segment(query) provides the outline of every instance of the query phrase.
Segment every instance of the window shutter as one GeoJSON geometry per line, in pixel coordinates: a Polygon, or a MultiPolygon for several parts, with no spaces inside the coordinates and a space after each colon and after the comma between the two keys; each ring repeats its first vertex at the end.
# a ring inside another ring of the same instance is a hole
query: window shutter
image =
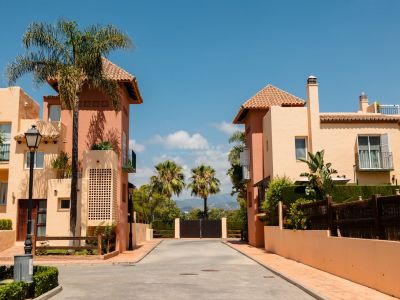
{"type": "Polygon", "coordinates": [[[390,151],[389,136],[386,132],[385,134],[382,134],[381,137],[380,142],[381,140],[381,152],[384,153],[389,153],[390,151]]]}
{"type": "Polygon", "coordinates": [[[382,167],[385,169],[393,169],[393,160],[392,155],[390,151],[390,147],[389,136],[387,133],[381,135],[381,149],[382,163],[382,167]]]}

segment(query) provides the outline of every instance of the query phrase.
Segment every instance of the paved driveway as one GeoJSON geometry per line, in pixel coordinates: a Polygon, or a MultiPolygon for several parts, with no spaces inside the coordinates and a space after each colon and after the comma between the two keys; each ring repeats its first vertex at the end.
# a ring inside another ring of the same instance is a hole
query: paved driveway
{"type": "Polygon", "coordinates": [[[60,266],[60,281],[65,289],[53,299],[157,299],[161,300],[174,299],[291,299],[314,299],[298,288],[270,272],[261,266],[217,240],[165,240],[145,258],[135,265],[64,266],[60,266]]]}

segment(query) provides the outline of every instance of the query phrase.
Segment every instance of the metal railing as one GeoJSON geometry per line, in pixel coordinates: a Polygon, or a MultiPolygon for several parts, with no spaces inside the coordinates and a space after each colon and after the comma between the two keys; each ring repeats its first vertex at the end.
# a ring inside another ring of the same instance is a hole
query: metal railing
{"type": "Polygon", "coordinates": [[[395,115],[400,114],[400,105],[379,105],[378,110],[379,113],[387,115],[395,115]]]}
{"type": "Polygon", "coordinates": [[[357,159],[356,158],[357,163],[357,169],[360,170],[372,171],[377,170],[377,171],[386,170],[392,170],[394,169],[392,152],[379,152],[377,156],[373,159],[370,154],[362,158],[361,155],[357,154],[356,153],[357,159]]]}
{"type": "Polygon", "coordinates": [[[0,162],[4,162],[9,161],[10,151],[10,144],[3,144],[1,145],[0,146],[0,162]]]}

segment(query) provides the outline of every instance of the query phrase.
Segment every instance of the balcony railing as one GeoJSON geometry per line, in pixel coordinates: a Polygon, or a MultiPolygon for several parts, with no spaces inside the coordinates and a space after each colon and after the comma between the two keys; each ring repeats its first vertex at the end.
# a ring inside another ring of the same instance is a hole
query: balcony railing
{"type": "Polygon", "coordinates": [[[3,144],[1,145],[0,146],[0,162],[7,162],[9,161],[10,153],[10,144],[3,144]]]}
{"type": "Polygon", "coordinates": [[[393,164],[393,159],[392,152],[379,152],[381,151],[373,153],[369,152],[368,152],[362,155],[358,154],[357,157],[357,169],[361,171],[387,171],[392,170],[394,169],[393,164]]]}
{"type": "Polygon", "coordinates": [[[130,173],[136,173],[136,154],[132,149],[131,153],[131,157],[123,164],[122,168],[125,172],[130,173]]]}
{"type": "Polygon", "coordinates": [[[379,113],[387,115],[395,115],[400,114],[400,105],[379,105],[378,110],[379,113]]]}

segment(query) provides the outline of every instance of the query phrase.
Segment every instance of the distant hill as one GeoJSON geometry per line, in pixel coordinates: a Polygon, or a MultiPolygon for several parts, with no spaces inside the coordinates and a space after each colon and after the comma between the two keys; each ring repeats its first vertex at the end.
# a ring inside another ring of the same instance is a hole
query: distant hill
{"type": "MultiPolygon", "coordinates": [[[[210,196],[207,202],[209,209],[214,208],[222,208],[226,210],[230,210],[239,209],[239,206],[235,198],[228,193],[224,194],[219,194],[210,196]]],[[[187,212],[194,208],[198,208],[203,209],[203,200],[199,198],[191,198],[189,199],[177,199],[176,201],[177,205],[182,211],[187,212]]]]}

